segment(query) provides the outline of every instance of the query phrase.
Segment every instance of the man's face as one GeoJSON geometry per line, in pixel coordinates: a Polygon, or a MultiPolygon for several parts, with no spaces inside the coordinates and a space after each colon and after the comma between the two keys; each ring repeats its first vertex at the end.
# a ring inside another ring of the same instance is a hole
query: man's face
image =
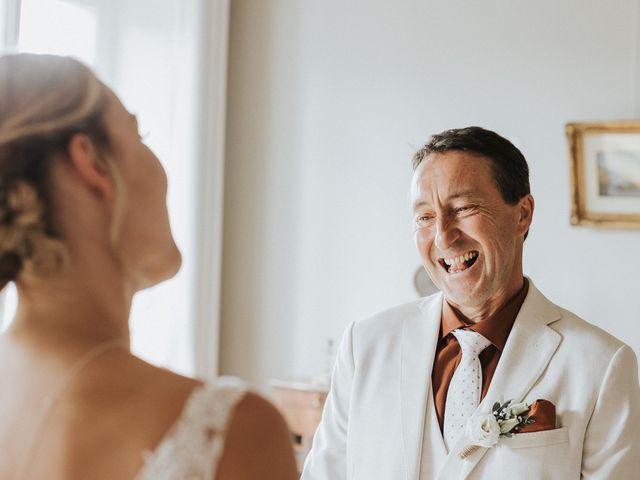
{"type": "Polygon", "coordinates": [[[505,202],[493,179],[490,159],[474,154],[460,151],[450,151],[441,153],[433,153],[423,160],[414,173],[411,189],[416,245],[432,280],[443,292],[447,300],[461,307],[478,307],[504,301],[517,292],[522,285],[522,244],[524,236],[530,225],[533,209],[533,198],[528,194],[514,206],[505,202]]]}

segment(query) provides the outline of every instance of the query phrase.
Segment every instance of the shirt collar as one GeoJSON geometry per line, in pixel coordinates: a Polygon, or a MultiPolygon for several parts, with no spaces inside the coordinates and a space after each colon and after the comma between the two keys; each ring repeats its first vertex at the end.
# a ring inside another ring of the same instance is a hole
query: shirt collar
{"type": "Polygon", "coordinates": [[[497,312],[492,316],[477,323],[473,323],[460,312],[453,307],[445,300],[443,303],[441,326],[441,338],[444,338],[457,328],[468,328],[482,335],[490,341],[499,351],[503,350],[514,322],[527,294],[529,283],[525,277],[523,286],[519,292],[515,295],[497,312]]]}

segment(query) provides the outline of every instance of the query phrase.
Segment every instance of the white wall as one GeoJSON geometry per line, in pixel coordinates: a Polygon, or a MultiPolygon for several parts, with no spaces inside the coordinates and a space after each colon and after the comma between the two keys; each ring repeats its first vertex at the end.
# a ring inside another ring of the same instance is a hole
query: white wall
{"type": "Polygon", "coordinates": [[[528,158],[537,206],[532,232],[526,243],[525,270],[548,297],[625,340],[640,353],[639,231],[606,231],[572,227],[569,223],[569,175],[564,126],[567,121],[640,118],[639,0],[579,0],[519,2],[493,0],[448,2],[365,0],[349,1],[233,0],[231,12],[223,276],[221,372],[241,375],[262,387],[269,378],[322,373],[326,338],[338,339],[349,321],[416,297],[411,281],[419,260],[413,246],[407,197],[411,155],[431,134],[447,128],[476,124],[492,129],[513,140],[528,158]]]}

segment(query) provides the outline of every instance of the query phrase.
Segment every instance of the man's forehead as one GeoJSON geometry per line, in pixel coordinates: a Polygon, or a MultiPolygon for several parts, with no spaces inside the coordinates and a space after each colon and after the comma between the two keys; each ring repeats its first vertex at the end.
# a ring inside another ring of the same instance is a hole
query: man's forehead
{"type": "Polygon", "coordinates": [[[452,190],[448,192],[441,192],[430,190],[426,190],[418,188],[412,191],[413,207],[419,207],[425,205],[431,205],[433,202],[433,197],[436,195],[439,201],[450,202],[460,199],[471,199],[478,198],[481,193],[474,189],[452,190]]]}
{"type": "Polygon", "coordinates": [[[479,193],[481,189],[479,176],[473,171],[463,171],[451,172],[451,174],[443,174],[443,172],[434,172],[426,169],[424,170],[416,170],[412,179],[411,186],[411,191],[412,195],[427,195],[435,193],[448,198],[473,196],[479,193]]]}

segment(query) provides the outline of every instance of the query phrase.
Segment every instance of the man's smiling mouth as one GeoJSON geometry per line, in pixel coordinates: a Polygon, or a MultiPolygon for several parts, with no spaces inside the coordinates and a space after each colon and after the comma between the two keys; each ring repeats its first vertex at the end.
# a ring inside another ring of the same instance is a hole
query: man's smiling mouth
{"type": "Polygon", "coordinates": [[[461,255],[449,258],[439,258],[438,263],[449,273],[458,273],[463,271],[469,268],[474,264],[478,257],[479,253],[478,251],[470,251],[461,255]]]}

